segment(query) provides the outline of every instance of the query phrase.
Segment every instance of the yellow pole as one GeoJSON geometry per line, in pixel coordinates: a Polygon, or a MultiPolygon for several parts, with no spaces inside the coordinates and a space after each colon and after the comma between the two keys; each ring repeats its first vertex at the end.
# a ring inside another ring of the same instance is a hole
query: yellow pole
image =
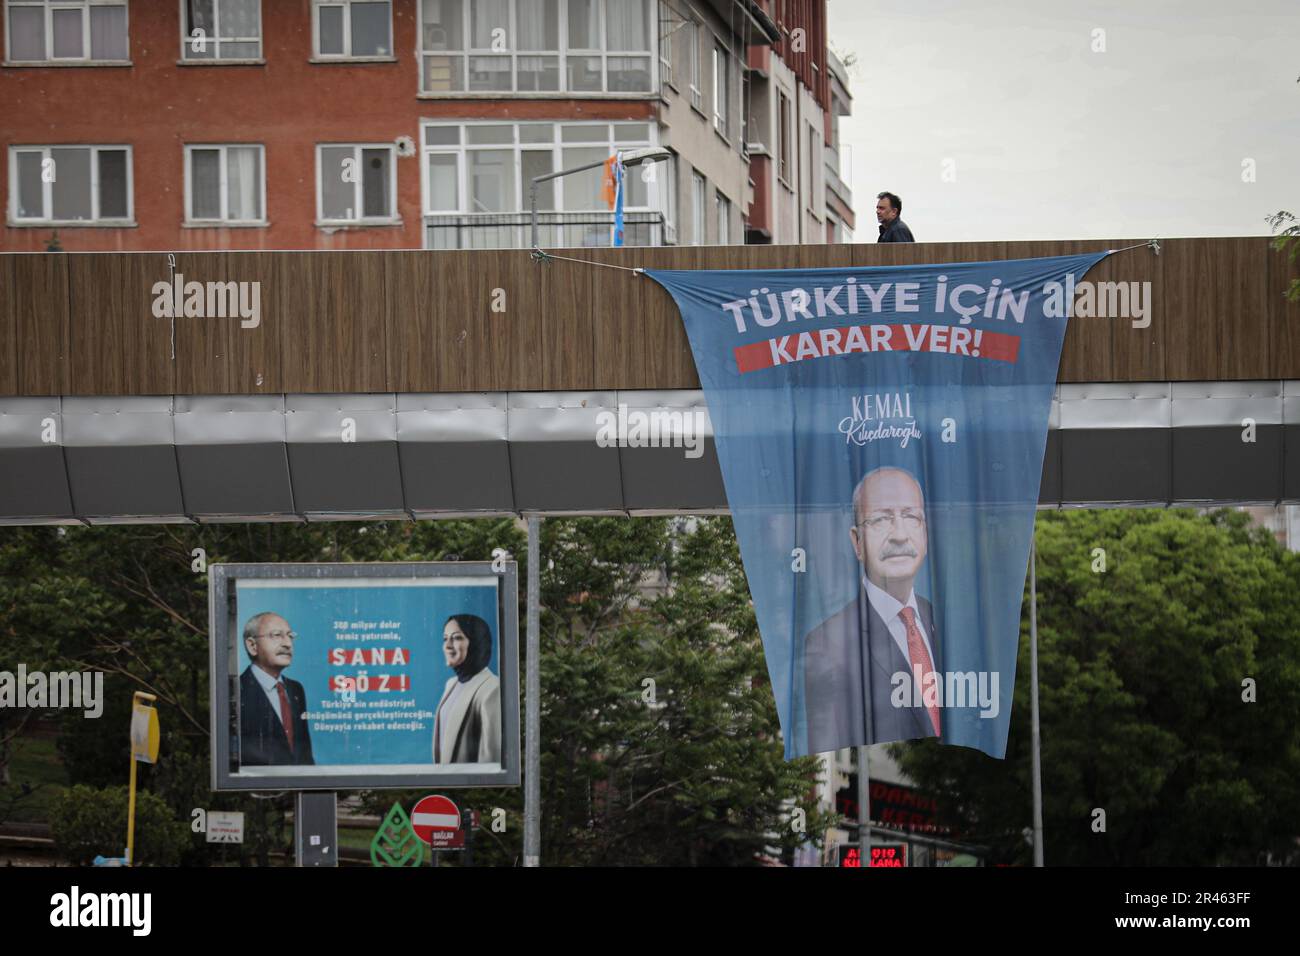
{"type": "Polygon", "coordinates": [[[132,753],[130,760],[129,802],[128,813],[128,827],[126,857],[127,866],[133,865],[134,825],[134,817],[136,793],[137,767],[137,761],[132,753]]]}
{"type": "MultiPolygon", "coordinates": [[[[134,750],[134,741],[130,758],[128,825],[126,856],[126,866],[134,866],[134,817],[136,797],[137,769],[137,756],[134,750]]],[[[137,703],[144,701],[156,702],[156,695],[136,691],[133,695],[133,714],[137,703]]]]}

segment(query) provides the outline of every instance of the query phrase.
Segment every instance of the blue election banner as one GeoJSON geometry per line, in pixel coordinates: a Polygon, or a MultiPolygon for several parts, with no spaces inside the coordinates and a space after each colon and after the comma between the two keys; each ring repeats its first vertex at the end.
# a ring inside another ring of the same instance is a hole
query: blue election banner
{"type": "Polygon", "coordinates": [[[374,769],[378,773],[430,768],[435,763],[500,763],[500,739],[498,582],[492,578],[464,576],[417,580],[385,577],[239,579],[236,583],[237,631],[232,637],[239,691],[239,765],[243,768],[286,764],[374,769]],[[435,720],[445,699],[444,719],[456,716],[447,747],[441,753],[435,740],[435,720]],[[474,753],[465,752],[462,727],[468,719],[474,722],[474,753]],[[471,698],[496,708],[486,719],[467,706],[471,698]]]}
{"type": "Polygon", "coordinates": [[[1059,358],[1076,284],[1107,252],[1069,257],[902,267],[751,271],[645,271],[671,293],[682,314],[709,409],[724,483],[759,626],[789,758],[867,743],[933,737],[1003,758],[1008,734],[1025,578],[1059,358]]]}

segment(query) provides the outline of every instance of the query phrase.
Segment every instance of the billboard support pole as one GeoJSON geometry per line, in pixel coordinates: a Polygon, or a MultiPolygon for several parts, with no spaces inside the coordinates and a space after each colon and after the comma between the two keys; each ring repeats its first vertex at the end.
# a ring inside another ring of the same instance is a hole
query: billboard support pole
{"type": "Polygon", "coordinates": [[[1029,570],[1030,592],[1030,630],[1031,724],[1032,778],[1033,802],[1033,856],[1035,868],[1044,866],[1039,708],[1037,637],[1036,556],[1036,545],[1031,531],[1031,545],[1029,570]]]}
{"type": "Polygon", "coordinates": [[[299,867],[310,867],[317,866],[336,867],[340,864],[337,831],[337,793],[333,791],[300,791],[295,794],[294,826],[295,830],[295,865],[299,867]]]}
{"type": "Polygon", "coordinates": [[[540,603],[539,558],[540,517],[530,514],[527,518],[527,540],[528,552],[527,583],[525,720],[524,817],[523,864],[527,867],[540,866],[540,712],[539,609],[540,603]]]}

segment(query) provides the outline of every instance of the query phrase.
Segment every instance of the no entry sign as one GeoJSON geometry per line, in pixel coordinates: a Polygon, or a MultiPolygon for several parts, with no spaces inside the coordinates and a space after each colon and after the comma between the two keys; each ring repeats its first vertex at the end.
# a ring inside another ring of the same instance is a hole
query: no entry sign
{"type": "Polygon", "coordinates": [[[417,802],[411,814],[411,824],[416,835],[433,849],[463,849],[465,836],[461,826],[461,814],[455,803],[449,798],[439,795],[429,795],[417,802]]]}

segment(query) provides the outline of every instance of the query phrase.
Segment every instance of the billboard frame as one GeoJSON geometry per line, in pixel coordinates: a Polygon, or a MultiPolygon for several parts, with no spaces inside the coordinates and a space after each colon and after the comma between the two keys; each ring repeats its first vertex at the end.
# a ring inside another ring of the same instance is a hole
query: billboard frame
{"type": "Polygon", "coordinates": [[[236,563],[209,564],[210,781],[213,792],[243,792],[361,790],[519,786],[521,778],[520,715],[520,682],[518,652],[518,569],[515,561],[507,561],[503,571],[494,571],[492,561],[462,562],[236,563]],[[431,762],[429,771],[378,776],[371,773],[350,772],[341,764],[337,773],[304,773],[294,765],[284,765],[283,772],[243,778],[230,770],[231,738],[239,732],[234,690],[238,668],[229,668],[230,641],[242,632],[237,616],[235,583],[241,579],[346,581],[365,577],[430,579],[470,576],[497,579],[499,665],[502,701],[502,757],[500,770],[441,772],[431,762]]]}

